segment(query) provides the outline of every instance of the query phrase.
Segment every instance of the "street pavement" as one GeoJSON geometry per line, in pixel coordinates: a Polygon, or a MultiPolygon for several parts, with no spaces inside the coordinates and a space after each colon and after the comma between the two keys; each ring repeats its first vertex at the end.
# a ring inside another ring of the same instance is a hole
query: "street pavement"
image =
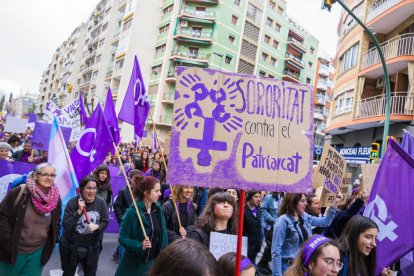
{"type": "MultiPolygon", "coordinates": [[[[103,248],[99,260],[97,272],[97,275],[104,276],[114,276],[118,265],[112,260],[112,254],[118,243],[118,234],[105,233],[103,241],[103,248]]],[[[49,261],[44,268],[42,276],[60,276],[64,273],[61,269],[61,263],[59,253],[56,247],[49,261]]],[[[83,271],[78,269],[76,276],[83,276],[83,271]]]]}

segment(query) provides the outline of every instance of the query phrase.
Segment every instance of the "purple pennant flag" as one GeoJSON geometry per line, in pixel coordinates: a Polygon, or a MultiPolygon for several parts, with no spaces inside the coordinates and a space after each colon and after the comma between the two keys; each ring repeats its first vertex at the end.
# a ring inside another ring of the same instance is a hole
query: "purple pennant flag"
{"type": "Polygon", "coordinates": [[[411,210],[411,202],[414,191],[413,178],[414,180],[414,159],[402,148],[394,141],[389,138],[387,150],[377,172],[367,205],[364,212],[364,216],[369,217],[377,223],[379,230],[377,238],[376,269],[376,275],[381,275],[383,268],[389,266],[414,248],[414,217],[406,210],[411,210]]]}
{"type": "Polygon", "coordinates": [[[146,91],[137,57],[135,56],[133,69],[127,91],[126,92],[122,106],[118,116],[119,119],[130,124],[134,125],[134,132],[135,140],[141,140],[145,126],[146,119],[147,119],[150,108],[150,104],[147,96],[146,91]]]}
{"type": "Polygon", "coordinates": [[[402,148],[409,154],[414,158],[414,136],[410,133],[407,131],[405,131],[401,145],[402,148]]]}
{"type": "Polygon", "coordinates": [[[83,93],[81,90],[79,93],[80,115],[81,121],[84,124],[82,125],[86,125],[88,120],[88,116],[86,112],[84,104],[82,95],[83,93]]]}
{"type": "Polygon", "coordinates": [[[113,147],[112,143],[113,141],[109,128],[105,119],[101,105],[99,103],[91,116],[70,156],[72,161],[77,178],[80,183],[80,180],[91,172],[103,162],[107,154],[113,147]]]}
{"type": "Polygon", "coordinates": [[[116,145],[118,145],[120,141],[120,135],[119,130],[118,121],[116,117],[115,108],[114,104],[110,87],[109,86],[104,109],[104,115],[107,123],[110,129],[113,139],[114,140],[116,145]]]}

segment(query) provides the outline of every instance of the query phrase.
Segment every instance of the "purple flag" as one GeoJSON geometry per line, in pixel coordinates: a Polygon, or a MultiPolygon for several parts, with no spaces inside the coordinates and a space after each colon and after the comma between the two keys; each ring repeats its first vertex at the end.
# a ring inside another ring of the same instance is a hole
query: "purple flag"
{"type": "Polygon", "coordinates": [[[28,123],[33,123],[37,121],[37,114],[33,114],[27,113],[29,114],[24,114],[24,117],[25,115],[28,119],[28,123]]]}
{"type": "Polygon", "coordinates": [[[153,130],[153,150],[156,151],[158,150],[157,141],[157,135],[155,130],[153,130]]]}
{"type": "Polygon", "coordinates": [[[409,154],[414,158],[414,136],[410,133],[407,131],[405,131],[401,145],[402,148],[409,154]]]}
{"type": "Polygon", "coordinates": [[[389,266],[414,248],[414,217],[407,211],[411,209],[411,202],[414,191],[413,178],[414,180],[414,159],[402,148],[394,141],[389,138],[387,150],[377,172],[367,205],[364,212],[364,216],[368,217],[375,221],[379,228],[377,239],[376,275],[380,275],[384,267],[389,266]]]}
{"type": "Polygon", "coordinates": [[[98,103],[87,124],[82,132],[82,134],[77,143],[70,156],[72,161],[77,178],[80,183],[80,180],[91,172],[103,162],[107,154],[113,147],[112,143],[113,141],[109,128],[104,117],[101,105],[98,103]]]}
{"type": "Polygon", "coordinates": [[[81,90],[79,93],[80,115],[81,121],[83,125],[86,125],[88,120],[88,116],[86,112],[84,104],[82,95],[83,93],[81,90]]]}
{"type": "Polygon", "coordinates": [[[107,123],[110,129],[113,139],[114,140],[116,145],[118,145],[120,141],[120,136],[118,124],[118,121],[116,117],[115,108],[114,104],[110,87],[109,86],[104,109],[104,115],[107,123]]]}
{"type": "Polygon", "coordinates": [[[145,127],[145,123],[150,109],[150,106],[142,76],[140,67],[138,61],[137,57],[135,56],[133,69],[127,91],[126,92],[122,106],[118,116],[119,119],[130,124],[134,125],[134,134],[136,140],[140,140],[143,136],[143,131],[145,127]]]}

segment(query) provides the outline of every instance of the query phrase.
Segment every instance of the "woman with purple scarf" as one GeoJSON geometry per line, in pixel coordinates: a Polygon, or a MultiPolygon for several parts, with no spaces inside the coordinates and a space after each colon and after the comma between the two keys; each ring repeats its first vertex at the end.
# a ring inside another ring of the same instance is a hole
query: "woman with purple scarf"
{"type": "Polygon", "coordinates": [[[180,186],[178,185],[173,187],[173,192],[174,198],[178,201],[174,203],[172,198],[170,199],[163,204],[163,208],[165,213],[166,223],[168,238],[168,242],[171,243],[176,240],[187,237],[187,232],[192,229],[197,219],[196,211],[195,210],[194,205],[191,200],[193,192],[193,187],[187,186],[180,186]],[[175,208],[173,204],[175,204],[180,216],[181,228],[179,226],[176,213],[175,208]]]}
{"type": "Polygon", "coordinates": [[[26,179],[26,183],[10,190],[0,205],[0,275],[41,275],[44,266],[48,261],[52,253],[55,244],[60,232],[61,201],[58,189],[54,181],[56,174],[56,169],[51,163],[42,163],[37,166],[32,176],[26,179]]]}

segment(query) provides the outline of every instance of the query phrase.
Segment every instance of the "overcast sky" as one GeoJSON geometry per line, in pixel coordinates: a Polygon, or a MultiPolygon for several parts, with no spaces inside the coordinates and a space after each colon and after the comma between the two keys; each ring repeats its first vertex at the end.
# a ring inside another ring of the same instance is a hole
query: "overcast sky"
{"type": "MultiPolygon", "coordinates": [[[[0,0],[0,89],[17,93],[21,91],[38,92],[42,72],[46,69],[54,52],[79,24],[86,21],[93,9],[99,1],[91,0],[37,0],[33,1],[21,0],[0,0]]],[[[320,40],[319,47],[334,56],[337,42],[336,29],[339,16],[339,4],[335,5],[331,13],[320,10],[321,0],[287,0],[287,13],[298,21],[301,25],[320,40]]],[[[137,0],[141,1],[152,1],[150,0],[137,0]]]]}

